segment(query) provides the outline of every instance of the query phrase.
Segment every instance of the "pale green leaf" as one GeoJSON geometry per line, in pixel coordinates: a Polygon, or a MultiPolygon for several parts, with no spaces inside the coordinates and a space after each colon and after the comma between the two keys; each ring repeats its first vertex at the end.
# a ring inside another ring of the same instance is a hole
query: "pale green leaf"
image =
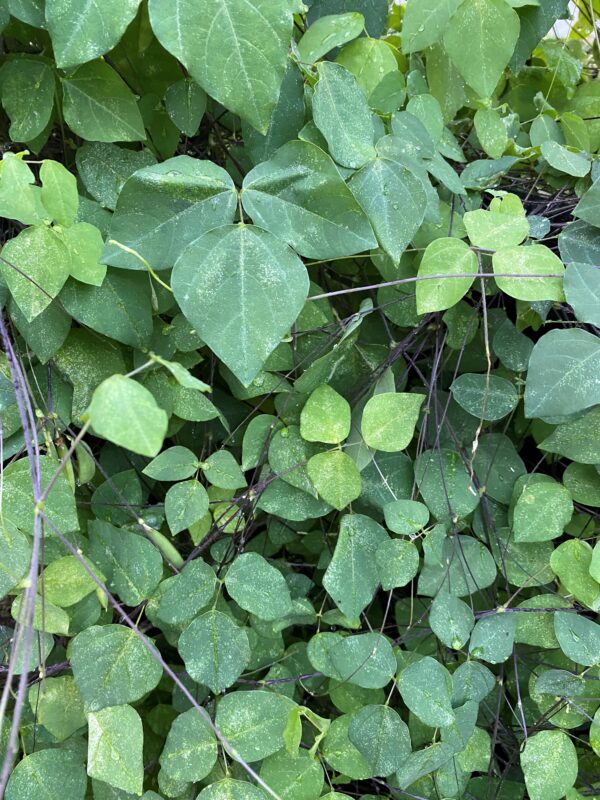
{"type": "Polygon", "coordinates": [[[422,404],[425,398],[422,394],[385,392],[374,396],[367,402],[362,415],[361,427],[363,438],[368,446],[384,452],[397,452],[406,448],[412,440],[422,404]]]}
{"type": "Polygon", "coordinates": [[[466,243],[456,238],[441,238],[429,243],[419,266],[418,279],[416,286],[417,312],[421,314],[451,308],[466,294],[474,280],[474,276],[478,271],[477,257],[466,243]]]}
{"type": "Polygon", "coordinates": [[[564,299],[562,284],[563,280],[564,267],[560,259],[545,245],[536,244],[529,246],[503,247],[495,252],[492,259],[493,269],[498,287],[507,294],[520,300],[534,301],[541,300],[552,300],[559,301],[564,299]]]}
{"type": "Polygon", "coordinates": [[[165,499],[165,511],[168,524],[173,535],[185,530],[198,521],[209,511],[209,498],[205,489],[197,480],[188,480],[176,484],[168,489],[165,499]]]}
{"type": "Polygon", "coordinates": [[[338,444],[349,436],[351,419],[350,414],[350,407],[347,401],[328,385],[323,384],[312,392],[302,410],[300,418],[300,432],[303,439],[310,442],[322,442],[330,444],[338,444]]]}
{"type": "Polygon", "coordinates": [[[320,497],[339,511],[360,496],[362,485],[360,474],[354,462],[349,455],[340,450],[335,450],[313,455],[307,463],[307,473],[320,497]]]}
{"type": "Polygon", "coordinates": [[[167,415],[156,403],[151,393],[139,383],[122,375],[114,375],[101,383],[94,393],[87,414],[95,433],[118,445],[140,454],[152,457],[157,455],[161,448],[167,429],[167,415]],[[115,408],[119,408],[119,415],[114,413],[115,408]]]}
{"type": "Polygon", "coordinates": [[[88,755],[87,770],[90,777],[104,781],[115,787],[141,796],[143,789],[144,772],[143,757],[143,736],[142,721],[137,711],[128,705],[120,705],[88,713],[88,755]]]}

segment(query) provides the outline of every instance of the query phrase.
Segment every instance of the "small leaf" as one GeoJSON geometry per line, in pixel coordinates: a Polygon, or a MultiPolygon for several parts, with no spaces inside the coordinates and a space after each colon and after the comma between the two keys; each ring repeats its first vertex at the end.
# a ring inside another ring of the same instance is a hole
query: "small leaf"
{"type": "Polygon", "coordinates": [[[203,116],[206,110],[207,96],[203,89],[195,82],[187,77],[170,85],[165,96],[165,104],[167,112],[173,122],[185,136],[193,137],[197,133],[203,116]]]}
{"type": "Polygon", "coordinates": [[[160,757],[160,764],[163,770],[175,781],[192,782],[203,780],[211,771],[217,760],[217,740],[212,730],[196,708],[192,708],[181,714],[173,721],[160,757]]]}
{"type": "Polygon", "coordinates": [[[215,694],[220,693],[234,684],[237,679],[247,666],[251,655],[247,632],[228,616],[217,610],[211,610],[193,620],[180,637],[178,647],[189,675],[200,684],[208,686],[215,694]]]}
{"type": "Polygon", "coordinates": [[[405,704],[424,724],[433,727],[444,727],[454,723],[455,715],[450,702],[452,683],[450,675],[443,665],[431,657],[427,656],[404,668],[399,677],[398,688],[405,704]]]}
{"type": "Polygon", "coordinates": [[[346,681],[364,688],[376,689],[385,687],[393,677],[396,669],[396,662],[391,646],[388,641],[383,635],[376,633],[366,633],[342,638],[330,651],[330,657],[333,666],[342,681],[346,681]]]}
{"type": "Polygon", "coordinates": [[[350,406],[344,398],[327,385],[323,384],[313,391],[302,410],[300,418],[300,432],[303,439],[310,442],[322,442],[330,444],[337,444],[346,439],[350,431],[350,406]]]}
{"type": "Polygon", "coordinates": [[[373,144],[373,126],[366,98],[352,73],[340,65],[329,62],[321,62],[318,67],[319,79],[316,86],[313,101],[313,115],[315,123],[327,141],[331,155],[340,165],[354,169],[359,168],[377,155],[373,144]]]}
{"type": "Polygon", "coordinates": [[[551,479],[526,484],[519,495],[513,513],[513,528],[516,542],[530,542],[547,541],[561,536],[573,513],[573,504],[569,491],[562,485],[551,479]]]}
{"type": "Polygon", "coordinates": [[[469,651],[474,657],[494,664],[501,663],[509,658],[513,650],[516,628],[516,614],[504,613],[497,613],[494,615],[483,617],[478,620],[471,635],[469,651]]]}
{"type": "Polygon", "coordinates": [[[165,499],[165,511],[170,530],[173,535],[187,529],[203,517],[209,511],[209,499],[205,488],[196,480],[189,480],[176,484],[168,489],[165,499]]]}
{"type": "Polygon", "coordinates": [[[377,572],[383,589],[387,591],[405,586],[416,576],[419,566],[419,553],[413,542],[401,540],[388,540],[381,543],[377,549],[376,556],[377,572]]]}
{"type": "Polygon", "coordinates": [[[167,415],[156,403],[151,393],[139,383],[123,375],[114,375],[101,383],[94,393],[87,414],[95,433],[118,445],[143,455],[154,457],[160,451],[167,429],[167,415]],[[115,409],[119,409],[119,415],[114,413],[115,409]]]}
{"type": "Polygon", "coordinates": [[[257,553],[249,553],[240,554],[229,568],[225,577],[225,585],[230,595],[240,607],[262,619],[269,620],[275,620],[292,612],[291,600],[288,586],[282,574],[265,559],[257,553]]]}
{"type": "Polygon", "coordinates": [[[433,600],[429,613],[429,623],[435,636],[446,646],[456,650],[462,649],[468,641],[475,622],[474,615],[471,607],[461,600],[441,591],[433,600]]]}
{"type": "Polygon", "coordinates": [[[363,15],[356,12],[327,15],[319,18],[312,23],[300,39],[297,46],[300,57],[303,62],[309,64],[314,63],[335,48],[343,45],[360,35],[364,28],[365,22],[363,15]]]}
{"type": "Polygon", "coordinates": [[[397,771],[410,753],[411,749],[410,735],[408,727],[393,709],[385,705],[365,705],[353,716],[348,729],[348,737],[369,764],[375,775],[386,777],[397,771]]]}
{"type": "Polygon", "coordinates": [[[596,325],[600,324],[600,270],[594,265],[582,263],[568,263],[564,279],[564,288],[567,301],[572,307],[579,321],[596,325]]]}
{"type": "Polygon", "coordinates": [[[215,592],[216,582],[216,576],[212,567],[204,562],[202,558],[198,557],[186,564],[179,574],[166,579],[160,585],[157,615],[160,619],[172,625],[185,623],[194,618],[201,609],[208,605],[215,592]]]}
{"type": "Polygon", "coordinates": [[[429,519],[429,510],[421,503],[417,501],[407,500],[396,500],[386,504],[383,508],[386,526],[395,533],[403,535],[411,535],[416,533],[425,527],[429,519]]]}
{"type": "Polygon", "coordinates": [[[420,263],[416,291],[418,313],[422,314],[451,308],[464,296],[471,286],[478,269],[477,259],[474,252],[461,239],[451,238],[440,238],[429,244],[420,263]]]}
{"type": "Polygon", "coordinates": [[[220,450],[210,455],[207,460],[199,465],[208,481],[215,486],[225,489],[229,489],[234,490],[246,487],[246,481],[237,462],[232,454],[226,450],[220,450]]]}
{"type": "Polygon", "coordinates": [[[307,473],[319,495],[326,502],[340,510],[360,496],[362,485],[360,474],[353,460],[345,453],[340,450],[335,450],[323,453],[319,453],[311,457],[307,464],[307,473]]]}
{"type": "Polygon", "coordinates": [[[143,473],[149,477],[159,481],[177,481],[184,480],[193,476],[198,469],[196,457],[192,451],[185,447],[179,446],[173,446],[163,451],[157,456],[143,469],[143,473]]]}
{"type": "Polygon", "coordinates": [[[510,381],[496,375],[465,373],[454,380],[450,388],[453,397],[460,406],[471,415],[487,421],[498,421],[514,411],[519,401],[518,393],[515,387],[510,381]]]}
{"type": "Polygon", "coordinates": [[[547,140],[541,144],[541,152],[543,157],[548,163],[553,168],[568,175],[579,177],[584,177],[590,171],[591,163],[586,154],[581,153],[570,150],[566,147],[552,140],[547,140]]]}
{"type": "Polygon", "coordinates": [[[361,427],[364,440],[369,447],[386,452],[397,452],[406,448],[412,440],[422,404],[425,398],[419,394],[385,392],[371,398],[365,406],[362,417],[361,427]]]}
{"type": "Polygon", "coordinates": [[[554,613],[554,623],[555,633],[561,649],[566,656],[577,664],[588,667],[600,665],[600,625],[577,613],[561,612],[554,613]]]}
{"type": "Polygon", "coordinates": [[[40,171],[40,178],[42,182],[41,197],[43,203],[51,218],[62,226],[71,226],[75,221],[79,204],[79,198],[77,190],[76,179],[63,165],[58,162],[47,159],[43,161],[40,171]]]}
{"type": "Polygon", "coordinates": [[[267,785],[282,798],[294,796],[294,800],[316,800],[321,796],[324,780],[324,772],[319,760],[307,751],[302,749],[293,754],[282,750],[270,756],[262,762],[260,776],[267,785]]]}

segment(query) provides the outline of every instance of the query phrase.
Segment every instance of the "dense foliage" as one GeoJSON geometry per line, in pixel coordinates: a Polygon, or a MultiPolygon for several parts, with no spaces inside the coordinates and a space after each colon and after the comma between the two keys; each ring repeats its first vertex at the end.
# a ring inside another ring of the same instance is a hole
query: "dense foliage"
{"type": "Polygon", "coordinates": [[[413,0],[389,8],[385,0],[9,0],[0,0],[3,49],[0,86],[6,144],[0,172],[1,256],[0,454],[1,752],[0,794],[11,800],[192,800],[341,800],[345,797],[569,800],[600,796],[600,446],[600,108],[598,0],[496,0],[413,0]]]}

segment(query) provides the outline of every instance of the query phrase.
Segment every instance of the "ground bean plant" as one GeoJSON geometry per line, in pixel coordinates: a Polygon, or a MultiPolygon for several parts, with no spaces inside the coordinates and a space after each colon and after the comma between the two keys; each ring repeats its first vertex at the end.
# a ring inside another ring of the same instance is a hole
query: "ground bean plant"
{"type": "Polygon", "coordinates": [[[591,0],[354,0],[0,0],[1,57],[0,278],[0,796],[10,800],[341,800],[345,799],[577,800],[600,797],[600,158],[600,1],[591,0]]]}

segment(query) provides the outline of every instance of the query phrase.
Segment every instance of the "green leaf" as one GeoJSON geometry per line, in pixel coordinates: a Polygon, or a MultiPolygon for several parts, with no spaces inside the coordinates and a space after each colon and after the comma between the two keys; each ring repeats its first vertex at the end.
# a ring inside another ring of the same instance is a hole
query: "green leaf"
{"type": "Polygon", "coordinates": [[[599,177],[585,193],[574,210],[572,215],[592,225],[598,227],[598,209],[600,206],[600,179],[599,177]]]}
{"type": "Polygon", "coordinates": [[[275,620],[292,612],[291,600],[289,590],[283,575],[265,559],[257,553],[248,552],[238,556],[229,568],[225,577],[225,585],[228,592],[240,607],[262,619],[269,620],[275,620]]]}
{"type": "Polygon", "coordinates": [[[31,556],[31,546],[25,535],[12,524],[5,519],[0,527],[0,598],[4,598],[21,580],[29,568],[31,556]]]}
{"type": "Polygon", "coordinates": [[[276,432],[268,448],[268,457],[269,465],[275,474],[279,475],[283,481],[315,497],[318,495],[308,475],[306,465],[309,459],[322,450],[319,446],[305,441],[301,436],[299,426],[290,426],[276,432]]]}
{"type": "Polygon", "coordinates": [[[319,760],[305,750],[300,749],[294,755],[281,750],[263,761],[260,771],[260,778],[283,800],[315,800],[321,796],[324,780],[324,772],[319,760]]]}
{"type": "Polygon", "coordinates": [[[535,244],[530,246],[504,247],[494,253],[492,260],[496,283],[501,290],[510,296],[526,301],[549,300],[561,301],[564,297],[562,286],[564,267],[560,259],[550,249],[543,245],[535,244]],[[538,277],[527,277],[531,275],[538,277]]]}
{"type": "Polygon", "coordinates": [[[595,407],[573,421],[558,425],[546,439],[539,443],[538,447],[546,452],[557,453],[581,464],[595,464],[600,463],[600,407],[595,407]]]}
{"type": "Polygon", "coordinates": [[[66,740],[74,733],[85,726],[87,722],[82,700],[73,678],[67,675],[55,677],[46,677],[44,681],[31,687],[28,697],[30,707],[37,716],[39,723],[54,736],[57,741],[61,742],[66,740]]]}
{"type": "Polygon", "coordinates": [[[350,456],[340,450],[335,450],[327,452],[318,453],[310,458],[307,464],[307,473],[320,497],[339,511],[360,496],[362,485],[359,471],[350,456]]]}
{"type": "Polygon", "coordinates": [[[88,418],[96,434],[118,445],[140,454],[152,457],[157,455],[161,448],[167,429],[167,415],[156,403],[151,393],[139,383],[122,375],[114,375],[101,383],[94,393],[87,411],[88,418]],[[121,411],[117,416],[113,411],[117,408],[121,411]]]}
{"type": "Polygon", "coordinates": [[[439,41],[447,27],[450,20],[459,6],[459,0],[409,0],[406,6],[402,29],[402,53],[410,53],[427,48],[439,41]]]}
{"type": "Polygon", "coordinates": [[[600,661],[600,625],[576,613],[556,612],[554,616],[554,623],[555,633],[561,649],[565,655],[577,664],[588,667],[598,665],[600,661]]]}
{"type": "Polygon", "coordinates": [[[388,539],[384,529],[374,520],[367,516],[356,514],[342,516],[338,538],[332,558],[323,577],[323,586],[341,612],[351,619],[356,619],[371,601],[379,582],[379,578],[374,558],[379,546],[388,539]]]}
{"type": "Polygon", "coordinates": [[[155,480],[162,481],[179,481],[193,476],[196,472],[198,468],[198,461],[194,453],[186,447],[178,446],[174,446],[166,449],[153,459],[143,470],[143,474],[155,480]]]}
{"type": "Polygon", "coordinates": [[[44,160],[40,170],[40,178],[42,182],[41,197],[43,203],[51,218],[59,224],[65,226],[70,226],[75,222],[79,204],[79,198],[77,190],[76,178],[61,163],[51,160],[44,160]]]}
{"type": "Polygon", "coordinates": [[[330,656],[332,665],[342,681],[347,681],[363,688],[372,689],[382,688],[388,684],[395,674],[397,664],[389,641],[382,635],[378,633],[366,633],[342,638],[330,651],[330,656]]]}
{"type": "Polygon", "coordinates": [[[350,432],[351,417],[349,404],[346,400],[328,385],[323,384],[312,392],[302,410],[300,418],[300,432],[303,439],[310,442],[322,442],[330,444],[338,444],[347,438],[350,432]]]}
{"type": "Polygon", "coordinates": [[[229,778],[217,781],[204,788],[198,796],[198,800],[267,800],[268,795],[259,787],[245,781],[236,780],[229,778]]]}
{"type": "Polygon", "coordinates": [[[251,654],[248,636],[245,629],[236,624],[232,618],[216,610],[210,610],[195,619],[181,635],[178,647],[189,675],[197,682],[208,687],[217,695],[232,686],[240,675],[247,667],[251,654]]]}
{"type": "Polygon", "coordinates": [[[169,624],[176,625],[187,622],[195,617],[197,613],[209,603],[214,594],[216,586],[216,578],[213,568],[198,557],[186,564],[180,573],[169,578],[162,582],[159,592],[160,598],[157,611],[157,616],[169,624]]]}
{"type": "Polygon", "coordinates": [[[451,308],[464,296],[471,286],[478,269],[476,254],[464,242],[456,238],[439,238],[429,244],[420,263],[416,288],[417,310],[419,314],[451,308]]]}
{"type": "Polygon", "coordinates": [[[404,702],[411,712],[426,725],[433,727],[444,727],[450,725],[454,722],[455,716],[451,703],[452,680],[449,673],[442,664],[430,657],[426,656],[403,669],[398,680],[398,688],[404,702]]]}
{"type": "Polygon", "coordinates": [[[485,109],[478,109],[475,114],[474,119],[475,132],[483,149],[488,156],[493,159],[500,158],[504,153],[508,144],[508,137],[507,130],[502,118],[496,110],[491,108],[485,109]]]}
{"type": "Polygon", "coordinates": [[[168,524],[173,535],[187,529],[202,518],[209,511],[209,497],[204,487],[196,480],[187,480],[170,487],[165,498],[165,511],[168,524]]]}
{"type": "Polygon", "coordinates": [[[184,155],[175,157],[160,163],[143,167],[126,180],[119,194],[114,215],[111,221],[108,244],[103,257],[104,262],[113,266],[129,269],[146,270],[140,259],[109,242],[113,240],[136,251],[158,270],[172,267],[187,247],[202,234],[220,225],[233,221],[236,204],[234,183],[224,169],[208,161],[201,161],[184,155]]]}
{"type": "Polygon", "coordinates": [[[140,640],[136,632],[121,625],[113,624],[102,626],[94,625],[85,629],[74,638],[70,645],[70,660],[74,678],[88,711],[97,711],[108,706],[117,706],[136,701],[157,686],[162,674],[162,669],[140,640]]]}
{"type": "Polygon", "coordinates": [[[144,125],[133,94],[117,73],[105,61],[95,61],[82,65],[71,75],[63,80],[63,89],[64,93],[63,108],[65,120],[73,132],[85,139],[98,142],[135,141],[145,139],[144,125]]]}
{"type": "Polygon", "coordinates": [[[412,535],[418,532],[424,528],[429,520],[429,510],[421,502],[410,500],[396,500],[386,504],[383,508],[386,526],[395,533],[403,535],[412,535]]]}
{"type": "Polygon", "coordinates": [[[4,63],[0,71],[1,103],[11,122],[9,130],[10,139],[15,142],[29,142],[43,133],[51,118],[54,104],[55,88],[55,78],[50,65],[44,61],[25,56],[4,63]],[[35,88],[35,103],[24,103],[23,98],[33,85],[35,88]]]}
{"type": "Polygon", "coordinates": [[[331,155],[342,166],[357,169],[376,156],[373,144],[373,125],[366,98],[353,74],[340,65],[329,62],[321,62],[318,67],[319,79],[316,86],[313,101],[313,117],[315,123],[327,141],[331,155]]]}
{"type": "Polygon", "coordinates": [[[362,433],[365,443],[374,449],[386,452],[397,452],[407,448],[412,439],[419,416],[421,407],[425,398],[421,394],[385,392],[373,397],[368,401],[363,411],[361,426],[362,433]]]}
{"type": "Polygon", "coordinates": [[[465,213],[463,219],[470,241],[474,246],[488,250],[496,250],[506,247],[514,247],[522,243],[528,236],[530,232],[529,224],[521,200],[514,195],[510,194],[502,200],[494,198],[488,210],[479,209],[465,213]]]}
{"type": "Polygon", "coordinates": [[[90,555],[94,562],[104,573],[108,588],[118,596],[126,605],[134,607],[150,597],[162,578],[163,562],[160,552],[151,542],[142,535],[118,528],[105,521],[97,519],[89,523],[90,544],[90,555]]]}
{"type": "Polygon", "coordinates": [[[359,36],[364,28],[365,20],[362,14],[357,12],[351,12],[344,14],[335,14],[323,16],[314,21],[305,32],[297,44],[298,52],[302,61],[308,64],[314,63],[332,50],[343,45],[359,36]]]}
{"type": "Polygon", "coordinates": [[[529,737],[521,754],[520,760],[525,779],[526,786],[531,800],[558,800],[563,797],[574,784],[577,778],[578,768],[577,754],[574,746],[568,735],[560,730],[546,730],[529,737]]]}
{"type": "Polygon", "coordinates": [[[409,730],[407,726],[396,711],[386,705],[365,705],[352,717],[348,730],[348,737],[351,742],[363,756],[368,763],[375,775],[386,777],[396,772],[411,752],[411,746],[409,730]]]}
{"type": "Polygon", "coordinates": [[[600,272],[596,266],[584,263],[568,263],[564,279],[564,288],[567,301],[573,309],[578,320],[596,325],[600,324],[600,314],[598,310],[600,301],[600,272]]]}
{"type": "Polygon", "coordinates": [[[471,635],[469,650],[473,657],[495,664],[504,662],[512,655],[517,623],[516,614],[504,613],[497,613],[490,616],[483,617],[478,620],[471,635]]]}
{"type": "MultiPolygon", "coordinates": [[[[116,207],[119,194],[128,178],[138,170],[155,164],[155,158],[149,149],[132,150],[109,143],[97,142],[86,142],[76,151],[76,162],[80,177],[90,195],[104,207],[112,210],[116,207]]],[[[140,268],[138,262],[130,268],[140,268]]]]}
{"type": "Polygon", "coordinates": [[[518,496],[513,515],[513,528],[516,542],[530,542],[547,541],[561,536],[573,513],[573,503],[569,491],[561,484],[545,476],[539,476],[545,480],[527,482],[518,496]]]}
{"type": "Polygon", "coordinates": [[[576,539],[570,539],[560,544],[551,555],[550,564],[553,571],[559,579],[564,589],[566,594],[570,594],[583,604],[595,611],[600,611],[600,584],[590,575],[590,568],[592,561],[592,549],[587,542],[576,539]]]}
{"type": "Polygon", "coordinates": [[[44,570],[40,578],[40,588],[43,592],[45,600],[61,608],[72,606],[97,589],[97,585],[79,559],[70,555],[58,559],[50,563],[44,570]]]}
{"type": "Polygon", "coordinates": [[[232,225],[219,227],[200,236],[179,258],[173,271],[172,282],[173,291],[183,312],[200,336],[243,384],[247,387],[298,315],[308,294],[308,275],[302,262],[289,248],[267,231],[248,225],[232,225]],[[227,325],[221,325],[225,314],[227,325]]]}
{"type": "MultiPolygon", "coordinates": [[[[364,780],[373,776],[373,770],[359,750],[353,745],[349,738],[348,733],[354,714],[344,714],[334,719],[322,744],[322,754],[327,764],[333,769],[354,780],[364,780]]],[[[340,796],[336,791],[322,796],[327,800],[342,800],[346,795],[340,796]]]]}
{"type": "MultiPolygon", "coordinates": [[[[461,597],[479,592],[494,582],[497,571],[496,564],[488,549],[473,537],[459,535],[445,538],[440,552],[435,551],[429,554],[420,573],[418,587],[419,593],[433,597],[442,589],[454,596],[461,597]]],[[[448,497],[453,497],[451,488],[448,497]]],[[[440,496],[442,491],[440,486],[440,496]]]]}
{"type": "Polygon", "coordinates": [[[6,789],[6,800],[30,800],[35,796],[40,797],[40,787],[43,787],[44,800],[64,800],[67,796],[71,800],[83,800],[86,794],[87,780],[84,765],[76,752],[60,749],[43,749],[25,756],[16,766],[10,776],[6,789]]]}
{"type": "Polygon", "coordinates": [[[210,483],[221,488],[233,490],[246,487],[246,481],[237,462],[231,453],[226,450],[219,450],[211,455],[206,461],[201,463],[200,467],[203,471],[205,476],[210,483]]]}
{"type": "Polygon", "coordinates": [[[474,616],[471,607],[461,600],[441,591],[434,599],[429,611],[429,623],[435,636],[446,646],[456,650],[462,649],[468,641],[475,622],[474,616]]]}
{"type": "Polygon", "coordinates": [[[185,78],[169,86],[165,96],[165,105],[170,118],[177,127],[187,136],[193,137],[198,131],[203,116],[206,110],[207,100],[207,95],[199,85],[189,78],[185,78]]]}
{"type": "Polygon", "coordinates": [[[413,542],[400,540],[390,540],[381,542],[376,551],[376,562],[379,579],[384,590],[388,590],[405,586],[416,576],[419,566],[419,553],[413,542]]]}
{"type": "Polygon", "coordinates": [[[136,348],[146,347],[152,334],[152,312],[149,288],[147,284],[140,284],[138,276],[129,272],[109,270],[101,286],[84,285],[73,280],[68,281],[60,295],[60,300],[68,312],[80,323],[115,340],[136,348]]]}
{"type": "Polygon", "coordinates": [[[27,164],[14,154],[6,153],[1,161],[0,182],[0,214],[8,219],[15,219],[25,224],[34,224],[43,222],[46,218],[47,214],[41,201],[41,188],[32,185],[35,181],[35,177],[27,164]]]}
{"type": "Polygon", "coordinates": [[[143,759],[143,736],[142,721],[137,711],[128,705],[120,705],[88,713],[88,776],[103,781],[116,788],[141,796],[143,789],[144,772],[143,759]]]}
{"type": "Polygon", "coordinates": [[[81,282],[97,286],[102,285],[107,272],[106,266],[100,263],[100,258],[104,245],[101,232],[93,225],[85,222],[79,222],[59,232],[68,249],[70,258],[70,275],[81,282]]]}
{"type": "Polygon", "coordinates": [[[331,158],[317,146],[303,141],[291,141],[280,148],[270,160],[258,165],[245,176],[242,191],[242,200],[245,210],[257,224],[287,242],[302,256],[319,259],[346,256],[376,247],[376,240],[367,217],[350,190],[345,184],[331,158]]]}
{"type": "Polygon", "coordinates": [[[512,55],[519,36],[520,24],[518,14],[503,0],[465,0],[451,18],[444,37],[444,45],[453,62],[468,85],[484,99],[491,96],[500,78],[512,55]],[[469,47],[465,48],[465,42],[469,42],[469,47]]]}
{"type": "Polygon", "coordinates": [[[590,171],[591,163],[587,155],[569,149],[565,146],[551,140],[547,140],[541,144],[541,152],[543,157],[548,163],[553,168],[568,175],[579,177],[584,177],[590,171]]]}
{"type": "Polygon", "coordinates": [[[600,403],[600,341],[595,335],[579,329],[552,331],[542,336],[534,346],[530,360],[524,398],[525,412],[526,417],[556,418],[556,422],[563,422],[565,418],[600,403]],[[573,385],[578,387],[577,393],[573,393],[573,385]]]}
{"type": "MultiPolygon", "coordinates": [[[[395,50],[385,39],[378,39],[367,37],[362,37],[351,42],[343,47],[336,58],[336,62],[354,75],[365,96],[369,97],[385,76],[397,70],[398,63],[394,54],[395,50]]],[[[368,15],[367,8],[362,8],[366,19],[368,15]]],[[[348,6],[356,7],[356,0],[354,4],[347,2],[348,6]]],[[[374,0],[382,5],[381,0],[374,0]]]]}
{"type": "Polygon", "coordinates": [[[160,757],[161,768],[175,781],[196,782],[204,779],[211,771],[217,760],[217,741],[214,733],[200,714],[194,707],[179,715],[173,722],[160,757]]]}
{"type": "Polygon", "coordinates": [[[30,322],[45,310],[52,301],[58,295],[69,275],[70,264],[69,251],[58,234],[49,227],[35,225],[22,231],[6,243],[2,251],[1,273],[13,297],[26,319],[30,322]]]}
{"type": "Polygon", "coordinates": [[[398,262],[403,252],[410,243],[421,225],[426,214],[428,199],[421,180],[406,167],[395,161],[384,158],[376,158],[368,163],[353,176],[349,183],[350,188],[367,215],[381,247],[394,261],[398,262]]]}
{"type": "MultiPolygon", "coordinates": [[[[4,471],[2,491],[2,515],[4,524],[12,524],[22,532],[33,536],[35,528],[31,468],[27,458],[21,458],[5,467],[4,471]]],[[[73,490],[63,472],[55,477],[59,464],[49,456],[41,456],[39,460],[40,468],[40,482],[43,487],[49,486],[51,480],[55,482],[44,503],[44,513],[63,534],[80,530],[73,490]]]]}
{"type": "Polygon", "coordinates": [[[516,388],[510,381],[496,375],[465,373],[454,380],[450,387],[454,400],[468,413],[483,420],[494,421],[502,419],[515,410],[519,400],[516,388]]]}
{"type": "Polygon", "coordinates": [[[282,695],[263,690],[239,691],[227,694],[218,703],[215,722],[228,744],[245,760],[250,763],[263,760],[284,747],[283,734],[291,711],[295,707],[295,703],[282,695]]]}
{"type": "Polygon", "coordinates": [[[57,63],[60,68],[70,68],[94,59],[111,50],[119,41],[136,14],[141,0],[104,0],[101,5],[94,3],[90,4],[80,0],[46,0],[45,15],[57,63]]]}
{"type": "Polygon", "coordinates": [[[208,0],[201,9],[191,0],[181,0],[171,12],[166,15],[161,0],[149,0],[150,21],[155,34],[163,46],[183,63],[193,79],[221,104],[250,122],[257,130],[266,133],[271,115],[277,101],[286,66],[286,58],[293,28],[292,3],[277,4],[264,0],[250,4],[240,0],[208,0]]]}

